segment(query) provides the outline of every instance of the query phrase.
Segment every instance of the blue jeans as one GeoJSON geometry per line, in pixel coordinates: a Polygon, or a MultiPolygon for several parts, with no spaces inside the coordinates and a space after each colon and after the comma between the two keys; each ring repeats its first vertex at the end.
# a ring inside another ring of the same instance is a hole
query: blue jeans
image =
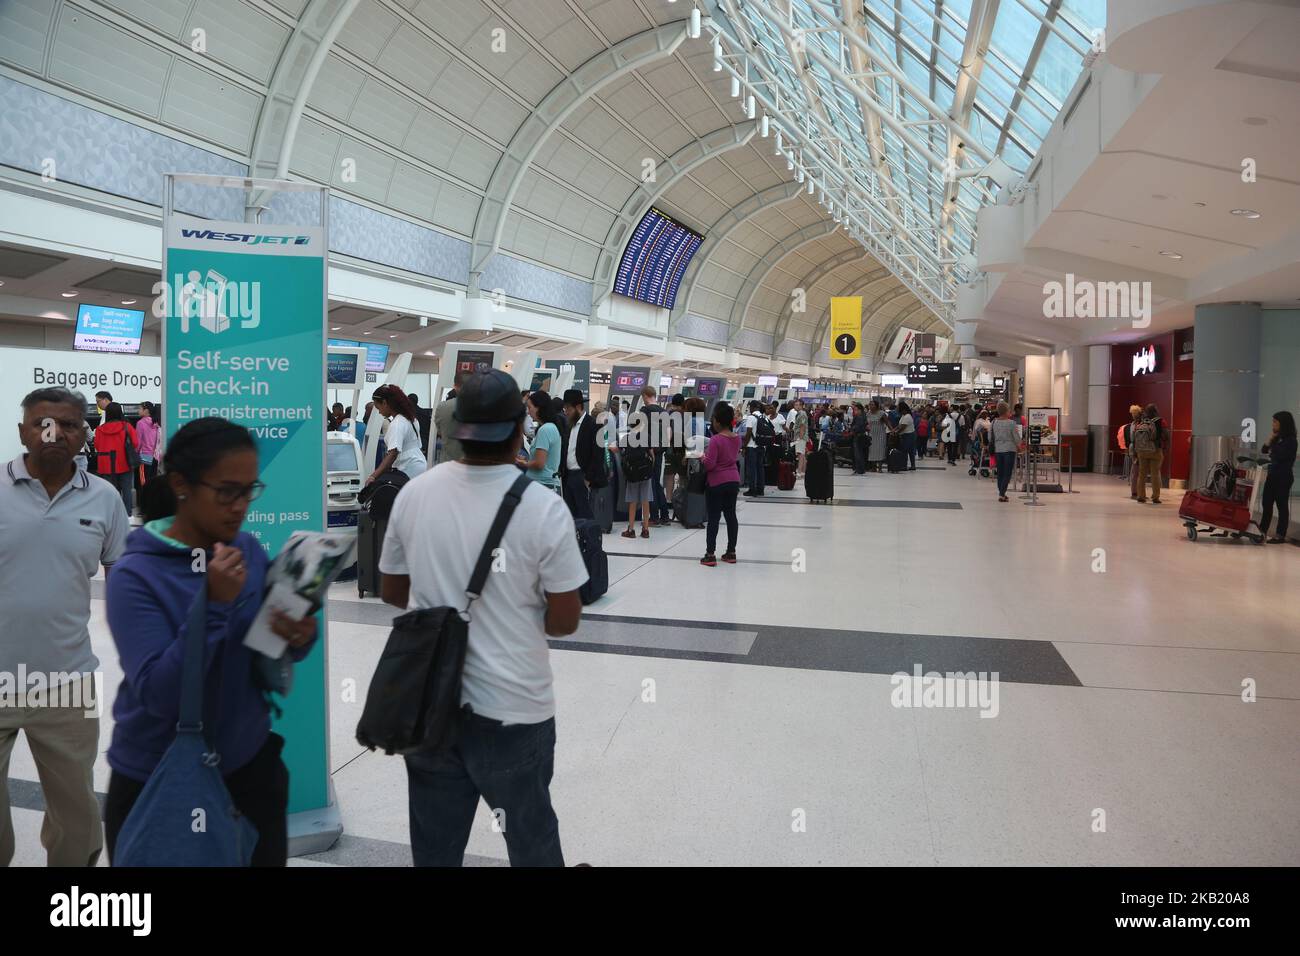
{"type": "Polygon", "coordinates": [[[757,494],[763,493],[765,486],[765,463],[766,457],[764,448],[759,447],[746,448],[746,471],[750,490],[757,494]]]}
{"type": "Polygon", "coordinates": [[[511,866],[563,866],[557,819],[550,800],[549,786],[553,773],[556,734],[554,718],[535,724],[508,724],[462,711],[455,743],[450,749],[433,755],[417,754],[406,756],[411,842],[414,866],[461,866],[480,795],[500,821],[511,866]]]}
{"type": "Polygon", "coordinates": [[[1000,497],[1005,496],[1013,475],[1017,454],[1014,450],[1007,452],[996,452],[995,457],[997,472],[998,493],[1000,497]]]}

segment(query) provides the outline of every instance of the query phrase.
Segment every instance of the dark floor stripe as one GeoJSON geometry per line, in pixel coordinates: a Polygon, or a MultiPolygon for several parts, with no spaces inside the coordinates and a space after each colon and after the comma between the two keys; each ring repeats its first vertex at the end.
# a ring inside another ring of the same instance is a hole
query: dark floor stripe
{"type": "MultiPolygon", "coordinates": [[[[945,510],[963,510],[961,502],[939,501],[893,500],[853,499],[837,498],[828,503],[833,506],[895,508],[945,510]]],[[[804,505],[815,504],[806,498],[767,495],[763,496],[744,498],[746,502],[777,503],[795,505],[804,505]]],[[[825,506],[819,503],[818,507],[825,506]]]]}
{"type": "MultiPolygon", "coordinates": [[[[606,557],[618,557],[648,559],[664,559],[699,562],[701,556],[665,554],[642,554],[614,552],[606,551],[606,557]]],[[[738,563],[742,564],[791,565],[791,560],[764,560],[739,558],[738,563]]]]}
{"type": "Polygon", "coordinates": [[[589,651],[629,655],[859,673],[892,674],[902,671],[910,674],[918,664],[924,672],[998,672],[1001,681],[1062,686],[1082,686],[1081,682],[1051,641],[855,631],[604,616],[584,615],[584,623],[605,620],[662,627],[666,625],[686,629],[744,629],[758,634],[748,654],[652,649],[552,640],[551,645],[557,649],[589,651]]]}

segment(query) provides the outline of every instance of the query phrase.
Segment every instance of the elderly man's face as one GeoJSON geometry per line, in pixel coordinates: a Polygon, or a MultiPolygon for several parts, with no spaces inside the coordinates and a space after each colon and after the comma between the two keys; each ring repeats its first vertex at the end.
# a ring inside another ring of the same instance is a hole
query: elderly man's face
{"type": "Polygon", "coordinates": [[[83,409],[73,404],[50,402],[39,402],[26,410],[19,426],[20,442],[37,461],[41,469],[53,472],[67,468],[85,443],[86,426],[83,409]]]}

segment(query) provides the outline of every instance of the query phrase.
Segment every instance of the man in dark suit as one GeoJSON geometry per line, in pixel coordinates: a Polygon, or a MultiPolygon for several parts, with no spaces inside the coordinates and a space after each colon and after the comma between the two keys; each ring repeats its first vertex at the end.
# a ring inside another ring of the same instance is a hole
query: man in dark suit
{"type": "Polygon", "coordinates": [[[606,486],[608,480],[605,470],[602,451],[598,446],[596,438],[599,427],[595,420],[585,412],[585,398],[579,389],[567,389],[563,396],[564,419],[568,426],[562,437],[563,487],[565,500],[575,518],[594,519],[590,501],[590,490],[606,486]]]}
{"type": "Polygon", "coordinates": [[[419,403],[418,394],[410,393],[408,397],[415,409],[419,429],[422,451],[427,460],[433,412],[433,408],[421,407],[419,403]]]}

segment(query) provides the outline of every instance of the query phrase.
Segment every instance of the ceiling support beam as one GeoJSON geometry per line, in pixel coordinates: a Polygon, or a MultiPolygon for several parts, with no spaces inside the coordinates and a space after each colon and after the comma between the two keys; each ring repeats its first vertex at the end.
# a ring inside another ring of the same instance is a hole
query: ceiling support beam
{"type": "Polygon", "coordinates": [[[802,247],[834,233],[839,225],[830,220],[822,220],[799,230],[783,239],[766,253],[753,267],[743,283],[734,300],[728,323],[727,347],[732,348],[736,339],[743,330],[753,298],[762,282],[785,256],[802,247]]]}
{"type": "MultiPolygon", "coordinates": [[[[277,61],[268,91],[259,114],[248,165],[250,178],[286,179],[300,121],[315,81],[338,35],[359,4],[360,0],[309,0],[277,61]]],[[[270,201],[270,194],[260,190],[249,190],[245,202],[245,221],[254,221],[270,201]]]]}
{"type": "Polygon", "coordinates": [[[566,121],[579,106],[620,78],[643,67],[673,55],[686,38],[688,26],[687,21],[677,21],[629,37],[593,56],[555,86],[518,128],[494,169],[478,209],[471,242],[471,256],[467,297],[481,296],[481,277],[490,260],[499,251],[506,222],[516,193],[544,141],[566,121]]]}
{"type": "Polygon", "coordinates": [[[752,195],[727,211],[706,230],[706,239],[693,257],[680,285],[669,320],[668,333],[669,340],[674,339],[676,327],[689,310],[690,302],[698,280],[714,251],[738,228],[748,219],[777,205],[795,199],[803,189],[798,183],[790,182],[770,187],[752,195]]]}

